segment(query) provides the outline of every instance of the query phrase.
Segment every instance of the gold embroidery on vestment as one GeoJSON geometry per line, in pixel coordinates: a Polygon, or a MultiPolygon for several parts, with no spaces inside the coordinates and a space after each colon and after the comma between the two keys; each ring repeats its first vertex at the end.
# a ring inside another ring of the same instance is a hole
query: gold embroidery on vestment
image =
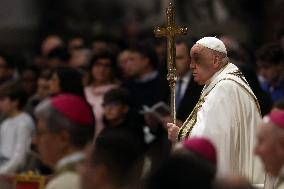
{"type": "Polygon", "coordinates": [[[242,80],[243,82],[249,86],[249,84],[246,80],[242,72],[238,69],[232,72],[226,73],[229,74],[234,75],[235,76],[242,80]]]}
{"type": "MultiPolygon", "coordinates": [[[[230,78],[224,78],[220,80],[204,95],[204,96],[199,99],[196,105],[193,110],[190,114],[189,116],[183,124],[178,134],[177,139],[179,141],[183,140],[191,136],[191,131],[192,131],[197,121],[197,114],[200,109],[205,101],[205,97],[214,89],[216,85],[222,81],[227,80],[233,81],[234,82],[240,86],[242,88],[253,98],[258,110],[258,111],[260,114],[261,115],[260,107],[257,99],[254,94],[249,91],[244,85],[230,78]]],[[[240,71],[238,72],[237,71],[233,73],[241,73],[240,71]]],[[[230,72],[232,73],[234,72],[230,72]]],[[[247,83],[246,81],[245,83],[247,83]]]]}

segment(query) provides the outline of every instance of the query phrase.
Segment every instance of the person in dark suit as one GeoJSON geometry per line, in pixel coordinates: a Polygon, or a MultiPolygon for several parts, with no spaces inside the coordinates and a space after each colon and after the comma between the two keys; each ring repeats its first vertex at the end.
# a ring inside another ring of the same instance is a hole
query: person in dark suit
{"type": "Polygon", "coordinates": [[[167,83],[166,76],[161,75],[157,70],[157,66],[158,58],[153,45],[151,41],[144,40],[146,41],[140,41],[130,46],[129,50],[130,52],[128,64],[129,64],[129,71],[128,69],[129,75],[134,78],[125,82],[120,85],[130,91],[130,107],[138,111],[142,110],[144,105],[151,107],[152,106],[160,101],[167,102],[169,98],[169,88],[167,83]]]}
{"type": "Polygon", "coordinates": [[[190,61],[189,46],[186,40],[181,40],[176,42],[176,68],[178,77],[176,85],[176,101],[177,115],[177,119],[183,122],[184,122],[193,109],[198,100],[201,93],[202,87],[203,86],[200,86],[193,80],[192,73],[190,69],[190,61]]]}

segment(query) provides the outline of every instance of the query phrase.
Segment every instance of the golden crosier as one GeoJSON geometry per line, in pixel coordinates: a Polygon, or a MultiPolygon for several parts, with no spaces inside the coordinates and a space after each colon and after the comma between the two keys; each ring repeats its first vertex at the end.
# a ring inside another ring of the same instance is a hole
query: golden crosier
{"type": "Polygon", "coordinates": [[[176,124],[176,105],[175,101],[176,85],[177,76],[176,71],[176,61],[175,63],[176,55],[175,40],[175,36],[179,35],[183,35],[187,34],[188,28],[186,27],[180,27],[176,26],[175,19],[175,9],[174,4],[170,3],[166,11],[166,27],[159,27],[155,28],[154,32],[156,37],[167,37],[167,65],[168,69],[167,80],[168,80],[171,91],[171,118],[173,123],[176,124]]]}

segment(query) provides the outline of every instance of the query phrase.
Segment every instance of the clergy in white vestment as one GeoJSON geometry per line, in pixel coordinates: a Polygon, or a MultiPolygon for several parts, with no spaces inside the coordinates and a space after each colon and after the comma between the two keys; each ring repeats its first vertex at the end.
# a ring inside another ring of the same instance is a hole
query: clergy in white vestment
{"type": "Polygon", "coordinates": [[[187,119],[180,128],[171,123],[167,123],[168,129],[168,133],[169,139],[173,142],[181,141],[192,136],[205,137],[211,140],[217,149],[217,159],[218,163],[217,170],[217,175],[235,174],[243,176],[250,180],[254,184],[263,184],[264,175],[256,158],[253,153],[253,149],[256,139],[256,129],[261,120],[260,108],[257,100],[247,81],[237,66],[229,62],[227,54],[226,48],[222,41],[214,37],[205,37],[197,41],[190,51],[191,59],[191,67],[194,79],[197,83],[204,86],[199,100],[195,107],[187,119]]]}

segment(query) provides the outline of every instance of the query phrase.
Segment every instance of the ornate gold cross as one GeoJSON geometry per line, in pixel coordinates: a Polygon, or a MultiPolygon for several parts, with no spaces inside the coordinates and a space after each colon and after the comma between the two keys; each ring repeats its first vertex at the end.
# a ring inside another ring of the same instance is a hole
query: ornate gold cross
{"type": "Polygon", "coordinates": [[[164,36],[167,37],[167,65],[168,69],[167,80],[168,80],[171,91],[171,115],[172,121],[175,125],[176,123],[176,104],[175,102],[176,84],[177,77],[176,72],[176,64],[175,60],[176,56],[175,39],[175,36],[179,35],[183,35],[187,34],[188,28],[184,27],[180,27],[176,26],[175,19],[175,8],[174,6],[171,2],[166,10],[166,27],[159,27],[155,28],[154,32],[156,37],[160,37],[164,36]]]}

